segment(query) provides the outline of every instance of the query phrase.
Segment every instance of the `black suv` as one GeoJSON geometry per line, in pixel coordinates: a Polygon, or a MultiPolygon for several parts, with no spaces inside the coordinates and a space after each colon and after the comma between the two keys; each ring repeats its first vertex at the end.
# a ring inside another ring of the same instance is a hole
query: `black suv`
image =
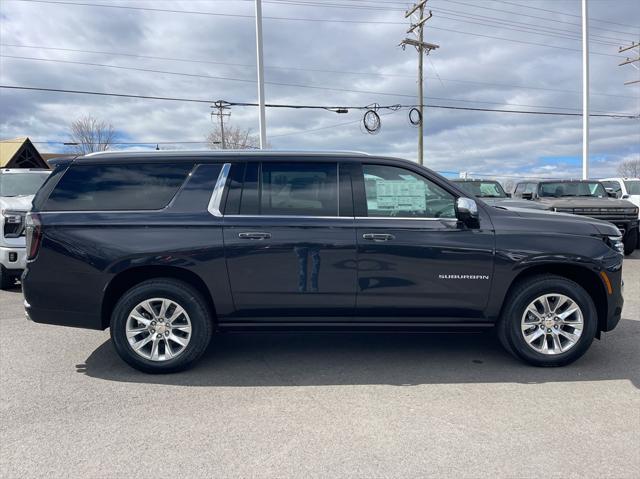
{"type": "Polygon", "coordinates": [[[620,231],[610,223],[569,215],[496,209],[472,199],[446,179],[411,162],[354,153],[267,152],[222,152],[102,153],[60,163],[34,199],[33,210],[27,219],[28,263],[23,278],[26,313],[35,322],[101,330],[109,327],[117,353],[129,364],[146,372],[168,372],[185,368],[203,354],[214,332],[259,330],[372,330],[379,331],[486,328],[496,326],[503,346],[519,358],[539,366],[560,366],[579,358],[602,331],[612,331],[621,317],[622,295],[620,231]]]}
{"type": "Polygon", "coordinates": [[[624,254],[631,254],[636,247],[638,240],[638,207],[628,201],[610,197],[602,183],[594,180],[555,180],[549,181],[522,182],[517,184],[513,196],[543,204],[555,212],[568,213],[609,221],[619,228],[623,236],[624,254]]]}

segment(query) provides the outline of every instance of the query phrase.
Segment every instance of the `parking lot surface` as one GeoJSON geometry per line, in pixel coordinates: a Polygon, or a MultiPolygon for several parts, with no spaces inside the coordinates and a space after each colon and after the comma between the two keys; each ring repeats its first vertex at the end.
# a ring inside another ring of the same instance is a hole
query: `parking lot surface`
{"type": "Polygon", "coordinates": [[[624,264],[626,302],[621,323],[615,331],[604,335],[581,360],[565,368],[543,369],[526,366],[505,353],[491,333],[425,334],[229,334],[217,336],[203,359],[189,372],[155,377],[135,371],[118,359],[107,333],[34,324],[24,320],[21,290],[0,291],[0,477],[63,477],[368,477],[589,477],[640,478],[640,250],[624,264]]]}

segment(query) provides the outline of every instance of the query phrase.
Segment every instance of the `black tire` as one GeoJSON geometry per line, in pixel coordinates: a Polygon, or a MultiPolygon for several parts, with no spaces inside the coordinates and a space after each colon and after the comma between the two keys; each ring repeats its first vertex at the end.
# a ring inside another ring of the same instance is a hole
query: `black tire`
{"type": "Polygon", "coordinates": [[[634,229],[627,231],[623,239],[624,247],[624,255],[631,255],[636,248],[638,244],[638,228],[634,228],[634,229]]]}
{"type": "Polygon", "coordinates": [[[553,275],[538,275],[524,280],[514,288],[506,302],[500,319],[497,325],[499,339],[505,349],[516,357],[534,366],[549,367],[563,366],[572,363],[583,355],[589,348],[596,334],[598,325],[597,311],[591,297],[580,285],[568,279],[553,275]],[[527,306],[535,299],[542,295],[554,293],[563,294],[573,300],[581,309],[584,323],[582,333],[576,344],[566,351],[552,355],[543,354],[535,350],[527,344],[521,331],[521,320],[527,306]]]}
{"type": "Polygon", "coordinates": [[[187,369],[205,352],[211,340],[213,325],[210,309],[202,296],[196,289],[185,283],[177,280],[166,278],[161,278],[142,282],[129,290],[120,298],[115,307],[111,316],[110,329],[111,337],[116,350],[120,357],[131,366],[146,373],[171,373],[187,369]],[[147,299],[152,298],[166,298],[179,304],[188,314],[191,324],[191,337],[185,348],[177,357],[163,361],[154,361],[144,358],[136,353],[130,345],[126,335],[126,322],[129,315],[136,305],[147,299]]]}
{"type": "Polygon", "coordinates": [[[11,288],[15,285],[15,277],[9,274],[7,270],[0,264],[0,290],[7,290],[11,288]]]}

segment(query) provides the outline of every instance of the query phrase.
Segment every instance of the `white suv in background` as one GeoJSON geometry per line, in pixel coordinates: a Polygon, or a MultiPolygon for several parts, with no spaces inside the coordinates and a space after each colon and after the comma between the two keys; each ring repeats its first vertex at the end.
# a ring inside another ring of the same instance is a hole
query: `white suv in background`
{"type": "Polygon", "coordinates": [[[0,169],[0,289],[7,289],[12,286],[25,268],[26,258],[26,242],[24,232],[24,222],[26,214],[31,208],[32,199],[49,174],[51,170],[39,169],[0,169]]]}
{"type": "MultiPolygon", "coordinates": [[[[601,180],[608,193],[615,193],[616,197],[619,198],[624,199],[631,202],[640,208],[640,178],[607,178],[601,180]]],[[[640,236],[639,234],[638,246],[640,249],[640,236]]]]}

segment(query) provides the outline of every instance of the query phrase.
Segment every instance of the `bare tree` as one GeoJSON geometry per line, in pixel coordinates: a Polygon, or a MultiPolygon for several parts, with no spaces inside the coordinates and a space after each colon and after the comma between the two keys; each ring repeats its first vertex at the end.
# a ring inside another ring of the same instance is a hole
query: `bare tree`
{"type": "MultiPolygon", "coordinates": [[[[243,129],[225,124],[224,129],[225,148],[230,149],[252,149],[259,148],[259,140],[256,136],[252,134],[250,129],[243,129]]],[[[222,149],[222,135],[219,123],[207,137],[208,147],[214,149],[222,149]]]]}
{"type": "Polygon", "coordinates": [[[103,120],[99,120],[91,116],[85,116],[75,120],[71,124],[71,142],[74,143],[74,149],[78,154],[83,155],[94,152],[105,151],[109,149],[115,138],[115,131],[112,125],[103,120]]]}
{"type": "Polygon", "coordinates": [[[634,159],[630,160],[624,161],[618,165],[618,174],[624,177],[634,177],[632,178],[640,177],[640,159],[634,159]]]}

